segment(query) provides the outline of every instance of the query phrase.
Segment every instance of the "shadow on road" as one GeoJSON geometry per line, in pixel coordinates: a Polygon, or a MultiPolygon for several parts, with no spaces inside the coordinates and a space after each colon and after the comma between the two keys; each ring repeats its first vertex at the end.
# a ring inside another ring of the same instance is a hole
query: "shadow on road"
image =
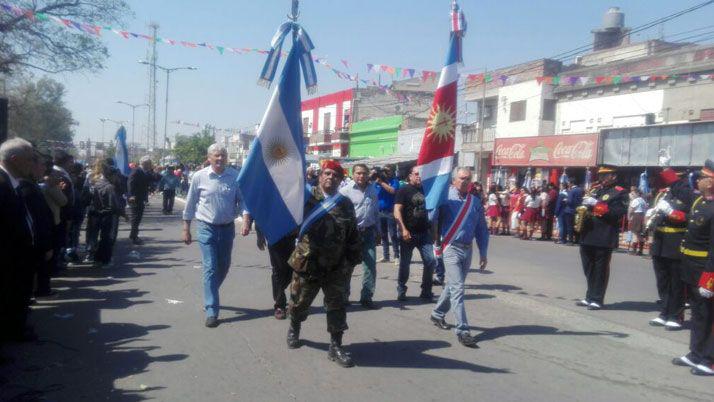
{"type": "MultiPolygon", "coordinates": [[[[455,346],[448,342],[441,340],[402,340],[388,342],[374,341],[376,342],[347,344],[345,348],[352,356],[357,367],[399,368],[412,369],[438,369],[465,370],[479,373],[508,374],[510,370],[489,367],[449,358],[432,355],[425,353],[432,350],[454,347],[463,347],[459,345],[455,346]]],[[[303,345],[312,348],[327,351],[329,345],[325,343],[315,342],[308,340],[302,340],[303,345]]],[[[463,348],[465,352],[477,353],[472,350],[463,348]]]]}
{"type": "Polygon", "coordinates": [[[621,302],[618,302],[606,305],[607,310],[625,311],[648,312],[658,312],[661,308],[654,302],[630,301],[625,301],[621,302]]]}
{"type": "MultiPolygon", "coordinates": [[[[60,277],[53,279],[53,287],[58,290],[58,296],[40,300],[33,308],[30,321],[35,327],[39,340],[32,343],[13,343],[3,345],[3,354],[11,358],[11,362],[0,367],[0,401],[73,401],[82,400],[95,401],[106,400],[139,401],[150,398],[146,393],[163,389],[161,384],[133,384],[132,376],[147,371],[151,364],[182,361],[187,358],[186,354],[160,354],[159,347],[149,344],[152,333],[169,329],[169,325],[162,324],[159,317],[154,325],[140,325],[132,323],[105,322],[102,311],[124,309],[153,302],[146,299],[147,292],[126,285],[150,273],[136,272],[135,268],[145,268],[162,254],[169,252],[169,245],[141,247],[134,247],[124,238],[120,238],[115,249],[115,269],[98,269],[87,266],[69,269],[60,277]],[[141,251],[141,260],[134,260],[128,255],[132,249],[141,251]]],[[[149,213],[145,220],[151,225],[153,218],[149,213]]]]}
{"type": "Polygon", "coordinates": [[[475,337],[480,342],[492,340],[507,336],[543,335],[556,335],[579,336],[606,336],[618,338],[625,338],[630,335],[623,333],[608,331],[585,331],[581,332],[577,331],[562,331],[555,327],[536,325],[516,325],[512,326],[498,327],[493,328],[471,327],[469,328],[476,331],[483,331],[475,337]]]}

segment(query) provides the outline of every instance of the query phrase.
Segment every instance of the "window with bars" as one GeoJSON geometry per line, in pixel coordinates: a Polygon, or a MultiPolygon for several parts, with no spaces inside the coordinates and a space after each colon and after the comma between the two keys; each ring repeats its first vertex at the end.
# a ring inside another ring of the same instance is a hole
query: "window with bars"
{"type": "Polygon", "coordinates": [[[526,99],[521,101],[511,102],[510,107],[510,117],[509,121],[511,122],[524,121],[526,114],[526,99]]]}

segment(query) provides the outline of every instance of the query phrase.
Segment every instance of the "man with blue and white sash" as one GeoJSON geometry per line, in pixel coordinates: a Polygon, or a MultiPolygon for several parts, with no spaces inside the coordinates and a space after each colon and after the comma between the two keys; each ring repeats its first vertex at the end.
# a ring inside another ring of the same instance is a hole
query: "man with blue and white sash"
{"type": "Polygon", "coordinates": [[[470,335],[464,304],[464,296],[465,280],[471,265],[472,255],[472,245],[475,237],[479,250],[480,258],[480,269],[485,269],[487,262],[487,252],[489,240],[489,234],[482,205],[468,190],[472,180],[472,173],[467,167],[457,167],[452,174],[452,184],[449,188],[447,200],[438,209],[440,247],[436,251],[442,254],[445,267],[446,283],[439,299],[431,314],[431,320],[433,324],[442,329],[448,330],[450,326],[445,322],[445,316],[449,309],[453,310],[456,322],[455,329],[459,342],[466,347],[477,347],[475,338],[470,335]]]}
{"type": "Polygon", "coordinates": [[[318,186],[310,189],[309,197],[305,205],[305,218],[300,229],[296,246],[288,262],[294,270],[291,286],[291,298],[288,310],[290,318],[290,325],[287,336],[288,347],[294,349],[300,346],[299,336],[302,322],[307,319],[310,306],[321,289],[324,295],[324,306],[326,311],[327,329],[331,336],[331,342],[328,357],[343,367],[351,367],[353,363],[351,358],[342,347],[342,335],[347,328],[345,303],[348,281],[352,274],[354,267],[362,261],[362,242],[358,229],[354,206],[348,198],[339,193],[338,188],[344,176],[343,169],[337,161],[329,160],[322,162],[318,186]]]}

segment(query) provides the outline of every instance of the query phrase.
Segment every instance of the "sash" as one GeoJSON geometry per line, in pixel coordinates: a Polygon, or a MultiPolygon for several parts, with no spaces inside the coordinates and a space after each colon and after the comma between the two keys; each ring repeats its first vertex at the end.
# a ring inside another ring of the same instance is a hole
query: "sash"
{"type": "Polygon", "coordinates": [[[312,210],[301,226],[297,240],[300,239],[309,229],[313,224],[335,207],[338,203],[344,196],[338,192],[336,194],[330,197],[325,199],[312,210]]]}
{"type": "Polygon", "coordinates": [[[461,207],[456,217],[447,231],[445,236],[443,237],[441,249],[442,253],[449,247],[453,238],[456,234],[461,228],[471,214],[471,204],[472,206],[474,195],[469,194],[464,202],[461,207]]]}

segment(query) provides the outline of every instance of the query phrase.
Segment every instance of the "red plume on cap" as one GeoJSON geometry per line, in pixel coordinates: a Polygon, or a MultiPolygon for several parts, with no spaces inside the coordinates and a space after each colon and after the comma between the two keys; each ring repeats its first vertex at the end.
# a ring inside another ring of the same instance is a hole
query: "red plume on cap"
{"type": "Polygon", "coordinates": [[[660,177],[664,183],[665,185],[669,186],[679,180],[677,173],[674,169],[670,168],[666,168],[660,173],[660,177]]]}
{"type": "Polygon", "coordinates": [[[335,160],[329,159],[327,160],[323,160],[321,163],[321,168],[322,170],[329,169],[333,170],[339,174],[343,176],[344,176],[344,171],[339,162],[335,160]]]}

